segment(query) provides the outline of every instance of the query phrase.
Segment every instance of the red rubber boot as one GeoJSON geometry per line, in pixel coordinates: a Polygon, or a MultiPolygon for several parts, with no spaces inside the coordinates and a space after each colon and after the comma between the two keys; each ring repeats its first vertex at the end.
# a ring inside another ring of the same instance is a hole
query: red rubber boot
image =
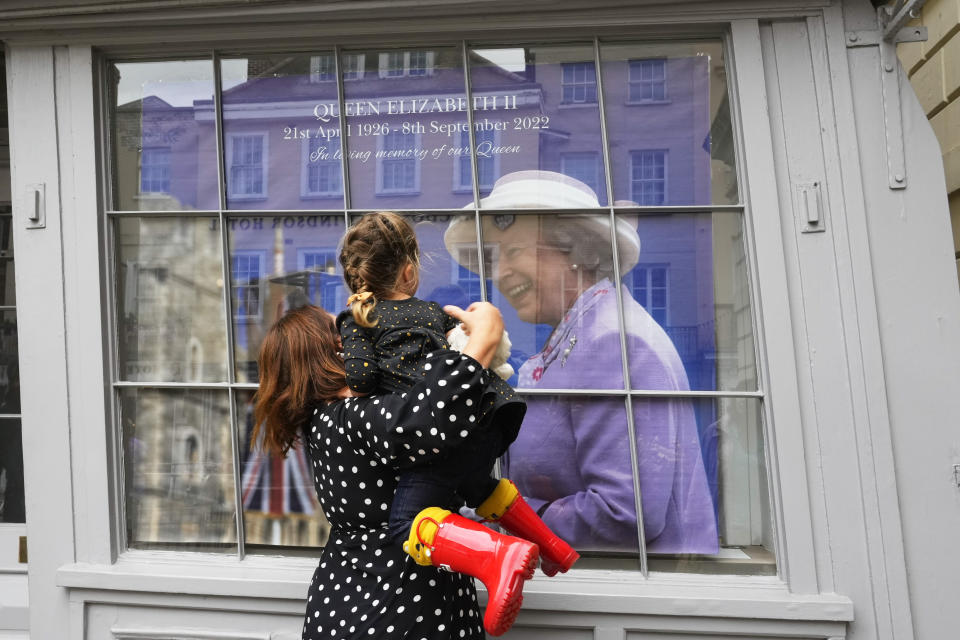
{"type": "Polygon", "coordinates": [[[434,527],[420,527],[421,523],[425,521],[432,523],[437,521],[418,516],[414,526],[428,535],[418,535],[421,544],[425,546],[432,565],[463,573],[479,579],[487,589],[488,599],[484,620],[484,628],[491,636],[499,636],[509,630],[518,615],[522,602],[522,590],[525,581],[533,577],[539,554],[537,545],[527,541],[498,533],[476,522],[451,513],[439,521],[431,542],[428,537],[434,527]]]}
{"type": "Polygon", "coordinates": [[[541,555],[541,569],[547,576],[553,576],[560,572],[566,573],[580,556],[572,547],[551,530],[525,501],[511,481],[502,478],[498,487],[487,501],[476,510],[484,517],[490,517],[511,533],[537,544],[541,555]],[[489,509],[497,502],[506,508],[489,509]],[[487,511],[492,511],[491,515],[487,516],[487,511]]]}

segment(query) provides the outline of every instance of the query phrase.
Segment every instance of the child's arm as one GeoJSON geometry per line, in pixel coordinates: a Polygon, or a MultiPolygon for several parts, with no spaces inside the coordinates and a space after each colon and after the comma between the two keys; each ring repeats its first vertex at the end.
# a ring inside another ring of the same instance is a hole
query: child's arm
{"type": "Polygon", "coordinates": [[[350,313],[344,313],[338,323],[342,343],[347,385],[356,394],[365,395],[370,393],[376,389],[379,383],[380,373],[378,362],[375,356],[374,346],[369,333],[357,325],[350,313]]]}

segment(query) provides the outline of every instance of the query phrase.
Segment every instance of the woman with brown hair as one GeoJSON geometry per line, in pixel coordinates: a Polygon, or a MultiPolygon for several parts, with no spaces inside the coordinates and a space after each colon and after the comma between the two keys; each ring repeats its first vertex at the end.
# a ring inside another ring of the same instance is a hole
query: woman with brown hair
{"type": "Polygon", "coordinates": [[[491,391],[489,365],[504,330],[499,311],[488,303],[476,303],[464,311],[453,306],[444,309],[463,323],[471,338],[462,353],[440,349],[428,355],[423,380],[405,393],[350,398],[334,320],[325,312],[311,305],[290,311],[271,327],[260,349],[260,387],[256,395],[254,439],[261,438],[266,449],[283,454],[300,440],[311,460],[318,497],[333,530],[310,586],[303,638],[409,637],[410,639],[483,638],[483,625],[494,636],[505,632],[515,619],[521,600],[522,582],[532,574],[532,565],[519,574],[511,569],[517,544],[532,546],[460,517],[453,485],[425,526],[417,527],[414,545],[422,545],[433,566],[421,566],[389,538],[388,521],[399,472],[408,465],[469,455],[469,440],[491,391]],[[471,575],[483,581],[490,597],[482,625],[471,575]]]}

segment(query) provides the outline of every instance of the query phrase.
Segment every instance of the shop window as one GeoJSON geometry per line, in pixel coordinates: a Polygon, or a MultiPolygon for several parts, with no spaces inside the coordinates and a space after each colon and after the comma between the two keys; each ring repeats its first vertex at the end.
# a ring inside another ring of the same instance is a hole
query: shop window
{"type": "Polygon", "coordinates": [[[412,133],[403,133],[399,131],[393,131],[380,136],[378,142],[377,175],[377,193],[385,195],[391,194],[406,195],[413,195],[419,193],[420,187],[420,161],[417,157],[413,156],[411,152],[419,148],[418,139],[420,134],[412,133]]]}
{"type": "Polygon", "coordinates": [[[642,206],[656,206],[666,204],[667,162],[667,152],[660,150],[644,150],[630,152],[631,200],[642,206]]]}
{"type": "Polygon", "coordinates": [[[171,156],[169,147],[153,147],[143,149],[141,156],[141,170],[140,193],[145,194],[165,194],[170,192],[170,160],[171,156]]]}
{"type": "Polygon", "coordinates": [[[663,102],[667,100],[666,59],[647,59],[643,60],[629,60],[628,93],[628,102],[635,104],[663,102]]]}
{"type": "MultiPolygon", "coordinates": [[[[233,209],[284,210],[323,209],[342,210],[344,205],[340,151],[340,123],[334,51],[330,50],[305,54],[226,57],[220,61],[223,138],[225,147],[226,208],[233,209]],[[304,111],[305,100],[314,106],[304,111]]],[[[195,188],[205,194],[213,193],[212,210],[218,209],[218,180],[215,160],[212,165],[198,164],[195,174],[195,188]]],[[[198,118],[187,130],[201,148],[216,147],[216,133],[212,121],[198,118]]],[[[340,57],[341,73],[345,80],[363,77],[364,55],[345,53],[340,57]]]]}
{"type": "Polygon", "coordinates": [[[227,145],[228,167],[228,183],[231,197],[239,199],[258,199],[266,197],[268,169],[266,147],[267,149],[267,133],[248,133],[231,135],[228,139],[227,145]]]}
{"type": "Polygon", "coordinates": [[[424,258],[418,297],[464,306],[484,296],[500,308],[513,345],[514,385],[529,403],[523,430],[501,464],[553,527],[576,544],[584,567],[713,573],[776,574],[765,462],[764,396],[759,383],[743,206],[741,202],[721,41],[601,41],[582,42],[352,51],[341,57],[343,81],[337,82],[332,48],[300,54],[217,55],[217,75],[210,60],[107,63],[119,80],[109,112],[111,193],[106,214],[111,231],[109,287],[115,287],[116,397],[128,547],[239,552],[322,545],[328,528],[313,495],[306,458],[300,450],[276,461],[249,444],[257,355],[265,330],[289,308],[310,302],[335,312],[344,309],[346,293],[337,264],[337,247],[347,224],[367,211],[395,209],[413,221],[424,258]],[[143,151],[169,145],[170,174],[164,215],[134,214],[142,187],[156,188],[162,156],[143,151]],[[474,123],[479,202],[475,202],[467,123],[474,123]],[[362,74],[366,61],[376,61],[377,73],[362,74]],[[652,111],[633,104],[659,102],[652,111]]]}
{"type": "Polygon", "coordinates": [[[310,248],[298,250],[297,257],[299,269],[307,272],[307,296],[310,303],[328,310],[332,313],[337,313],[346,306],[342,275],[337,272],[338,255],[335,249],[320,249],[310,248]]]}
{"type": "Polygon", "coordinates": [[[379,53],[379,74],[381,78],[401,78],[407,76],[427,76],[433,74],[434,52],[430,51],[412,50],[414,51],[394,51],[379,53]]]}
{"type": "Polygon", "coordinates": [[[341,198],[343,193],[342,184],[342,167],[340,157],[340,138],[336,136],[329,139],[314,137],[303,140],[302,145],[304,151],[302,163],[303,169],[301,176],[301,193],[304,198],[317,197],[332,197],[341,198]]]}
{"type": "MultiPolygon", "coordinates": [[[[466,245],[456,248],[458,254],[455,260],[451,263],[455,270],[455,282],[463,291],[467,300],[472,301],[482,300],[481,292],[477,249],[472,245],[466,245]]],[[[492,265],[496,263],[494,257],[497,251],[495,247],[485,248],[485,264],[492,265]]],[[[490,272],[486,272],[487,278],[485,284],[488,292],[492,291],[493,283],[490,272]]]]}
{"type": "Polygon", "coordinates": [[[409,53],[409,63],[407,73],[412,76],[420,76],[427,75],[430,68],[428,58],[428,52],[422,51],[413,51],[409,53]]]}
{"type": "MultiPolygon", "coordinates": [[[[499,157],[488,151],[498,144],[499,137],[496,130],[482,130],[475,133],[476,148],[482,152],[476,156],[479,191],[489,191],[493,186],[496,176],[499,172],[499,157]]],[[[460,131],[458,135],[458,142],[459,148],[462,152],[454,166],[454,190],[462,192],[472,192],[472,173],[469,135],[467,131],[460,131]]]]}
{"type": "Polygon", "coordinates": [[[596,70],[593,62],[562,63],[562,87],[563,103],[569,104],[584,103],[593,103],[597,102],[596,70]]]}
{"type": "Polygon", "coordinates": [[[336,82],[335,63],[334,55],[327,54],[327,55],[310,56],[310,82],[316,83],[321,82],[336,82]]]}
{"type": "Polygon", "coordinates": [[[667,299],[669,294],[668,277],[668,267],[664,265],[653,265],[641,264],[634,269],[631,290],[632,295],[662,327],[669,328],[669,305],[667,299]]]}
{"type": "Polygon", "coordinates": [[[362,79],[365,74],[365,56],[362,54],[343,54],[341,58],[342,70],[342,76],[345,81],[362,79]]]}
{"type": "MultiPolygon", "coordinates": [[[[309,79],[310,83],[336,82],[335,60],[333,54],[310,55],[310,74],[309,79]]],[[[344,80],[351,80],[362,79],[364,72],[365,56],[347,53],[341,55],[341,73],[344,80]]]]}
{"type": "Polygon", "coordinates": [[[262,314],[261,297],[264,266],[263,262],[265,257],[262,252],[252,251],[235,251],[232,256],[232,286],[234,315],[237,320],[255,320],[260,318],[262,314]]]}
{"type": "Polygon", "coordinates": [[[578,180],[590,187],[596,193],[601,191],[599,183],[600,167],[600,161],[599,154],[595,152],[569,152],[561,154],[561,172],[566,175],[578,180]]]}

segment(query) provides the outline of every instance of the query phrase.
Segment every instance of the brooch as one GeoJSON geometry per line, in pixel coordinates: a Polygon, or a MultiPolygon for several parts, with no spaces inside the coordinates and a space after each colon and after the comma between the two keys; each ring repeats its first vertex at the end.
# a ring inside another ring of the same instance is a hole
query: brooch
{"type": "Polygon", "coordinates": [[[576,344],[577,342],[577,337],[574,335],[569,338],[569,345],[563,352],[561,358],[561,367],[565,366],[565,363],[570,353],[576,344]]]}

